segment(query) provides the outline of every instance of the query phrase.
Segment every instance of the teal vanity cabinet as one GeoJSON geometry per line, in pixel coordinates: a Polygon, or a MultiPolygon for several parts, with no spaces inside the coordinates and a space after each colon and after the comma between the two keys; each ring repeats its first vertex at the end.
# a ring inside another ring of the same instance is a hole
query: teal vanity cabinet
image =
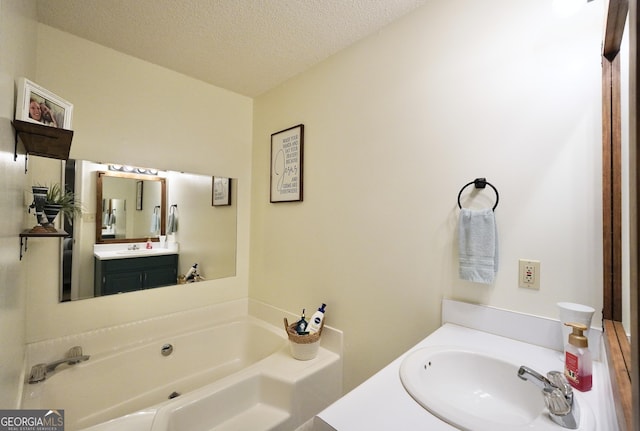
{"type": "Polygon", "coordinates": [[[167,254],[158,256],[136,257],[102,260],[95,256],[94,286],[95,296],[100,296],[121,293],[177,284],[178,262],[178,254],[167,254]]]}

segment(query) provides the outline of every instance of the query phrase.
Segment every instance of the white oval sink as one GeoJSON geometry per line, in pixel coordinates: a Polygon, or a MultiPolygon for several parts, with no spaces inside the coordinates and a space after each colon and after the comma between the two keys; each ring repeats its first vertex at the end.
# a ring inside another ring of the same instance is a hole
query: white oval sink
{"type": "MultiPolygon", "coordinates": [[[[520,379],[517,374],[520,364],[513,364],[480,352],[454,347],[435,346],[416,350],[408,355],[403,361],[400,367],[400,377],[403,385],[412,398],[431,413],[454,426],[464,430],[485,431],[550,430],[560,431],[564,429],[549,418],[541,390],[531,383],[520,379]]],[[[580,431],[594,430],[593,414],[585,403],[580,403],[580,431]]]]}

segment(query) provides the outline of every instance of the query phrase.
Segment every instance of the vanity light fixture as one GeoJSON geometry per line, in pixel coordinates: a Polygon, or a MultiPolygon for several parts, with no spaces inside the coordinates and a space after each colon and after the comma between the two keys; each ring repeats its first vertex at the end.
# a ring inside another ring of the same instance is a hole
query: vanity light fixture
{"type": "Polygon", "coordinates": [[[109,164],[108,169],[112,171],[117,171],[133,173],[141,174],[146,175],[158,175],[158,169],[146,168],[136,167],[125,165],[109,164]]]}

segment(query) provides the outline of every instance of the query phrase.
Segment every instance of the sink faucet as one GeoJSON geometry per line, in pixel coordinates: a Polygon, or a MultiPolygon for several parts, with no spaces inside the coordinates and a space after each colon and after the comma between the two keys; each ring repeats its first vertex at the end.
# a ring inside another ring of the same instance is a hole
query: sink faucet
{"type": "Polygon", "coordinates": [[[138,250],[139,248],[140,247],[136,244],[134,244],[129,246],[128,245],[128,250],[138,250]]]}
{"type": "Polygon", "coordinates": [[[574,398],[572,389],[565,379],[562,373],[558,371],[552,371],[547,373],[547,377],[543,376],[537,372],[525,366],[521,366],[518,371],[518,377],[525,381],[529,381],[542,390],[545,402],[551,419],[560,426],[570,429],[577,429],[579,426],[580,410],[577,402],[574,398]]]}
{"type": "Polygon", "coordinates": [[[47,374],[54,371],[56,367],[62,364],[74,365],[80,362],[86,361],[91,357],[88,355],[83,355],[82,347],[78,346],[73,346],[66,354],[64,359],[59,360],[48,363],[43,363],[32,366],[31,372],[28,381],[31,384],[43,381],[47,378],[47,374]]]}

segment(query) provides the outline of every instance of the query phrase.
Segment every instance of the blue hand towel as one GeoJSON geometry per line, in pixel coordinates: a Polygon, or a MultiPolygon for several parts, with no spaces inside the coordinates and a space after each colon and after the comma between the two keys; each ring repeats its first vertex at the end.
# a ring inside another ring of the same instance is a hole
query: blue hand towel
{"type": "Polygon", "coordinates": [[[178,216],[177,205],[172,205],[170,208],[169,221],[168,219],[167,233],[170,234],[176,233],[178,229],[178,216]]]}
{"type": "Polygon", "coordinates": [[[150,233],[154,233],[160,230],[160,208],[155,206],[151,219],[150,233]]]}
{"type": "Polygon", "coordinates": [[[460,214],[458,228],[459,232],[459,275],[461,279],[476,282],[487,284],[493,283],[498,267],[498,254],[497,231],[494,211],[492,209],[474,210],[462,208],[460,214]]]}

